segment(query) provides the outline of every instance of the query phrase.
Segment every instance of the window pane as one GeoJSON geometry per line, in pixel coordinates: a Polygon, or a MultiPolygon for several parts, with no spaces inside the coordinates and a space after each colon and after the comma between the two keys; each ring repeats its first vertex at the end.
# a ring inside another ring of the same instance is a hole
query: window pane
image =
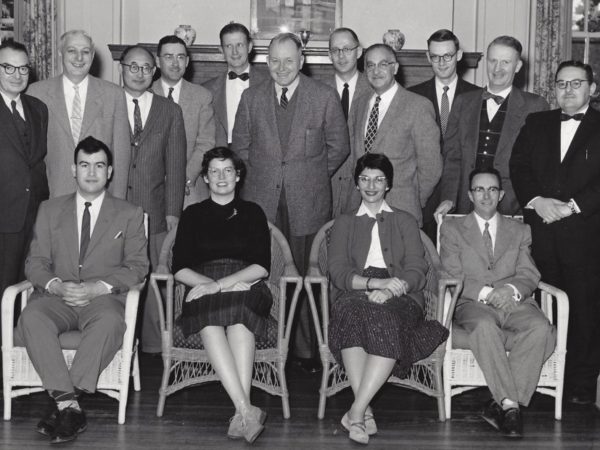
{"type": "Polygon", "coordinates": [[[573,0],[572,21],[572,31],[584,31],[584,18],[585,4],[585,0],[573,0]]]}

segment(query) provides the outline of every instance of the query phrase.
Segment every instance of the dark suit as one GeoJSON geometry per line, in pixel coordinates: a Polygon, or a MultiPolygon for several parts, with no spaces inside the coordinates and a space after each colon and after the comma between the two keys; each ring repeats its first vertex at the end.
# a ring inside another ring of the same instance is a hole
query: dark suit
{"type": "Polygon", "coordinates": [[[0,97],[0,272],[0,294],[7,287],[18,282],[22,277],[24,259],[31,236],[32,229],[37,211],[40,202],[48,198],[48,186],[44,161],[46,153],[46,141],[48,114],[46,106],[36,98],[21,94],[20,98],[24,109],[29,145],[19,133],[11,110],[0,97]]]}
{"type": "Polygon", "coordinates": [[[540,279],[540,274],[534,264],[530,254],[531,234],[529,227],[516,220],[497,215],[498,222],[494,248],[493,265],[490,264],[482,233],[475,218],[475,212],[463,217],[445,219],[441,227],[441,257],[444,268],[452,277],[464,278],[464,287],[456,307],[454,319],[453,338],[455,347],[471,349],[480,366],[495,401],[500,405],[505,397],[526,406],[536,389],[543,363],[554,350],[556,339],[555,330],[543,314],[531,296],[540,279]],[[509,313],[477,301],[483,286],[500,287],[508,283],[513,285],[523,297],[514,312],[509,313]]]}
{"type": "Polygon", "coordinates": [[[533,256],[545,280],[567,292],[570,304],[566,367],[566,387],[573,394],[594,396],[596,381],[600,367],[600,304],[599,299],[600,285],[600,113],[590,107],[581,122],[562,162],[560,158],[561,124],[559,110],[537,113],[529,116],[515,144],[510,164],[511,176],[517,197],[524,208],[535,196],[552,198],[566,202],[573,198],[582,212],[550,224],[544,224],[533,209],[524,209],[525,221],[531,225],[533,237],[533,256]]]}
{"type": "Polygon", "coordinates": [[[17,335],[24,342],[29,356],[46,389],[71,392],[77,387],[89,392],[94,392],[99,375],[112,359],[121,344],[125,325],[123,317],[126,291],[143,280],[148,270],[148,261],[142,209],[115,198],[106,193],[80,270],[79,249],[75,194],[66,195],[43,202],[40,206],[30,250],[26,263],[26,277],[34,285],[35,291],[19,320],[17,335]],[[84,282],[104,281],[120,292],[94,297],[88,306],[70,307],[59,297],[48,293],[45,289],[48,282],[56,277],[65,282],[84,282]],[[58,335],[69,330],[81,330],[82,336],[76,356],[70,369],[66,366],[62,353],[58,335]]]}
{"type": "MultiPolygon", "coordinates": [[[[203,85],[213,93],[213,104],[215,115],[215,146],[229,146],[228,137],[227,102],[226,95],[226,88],[227,72],[209,80],[203,85]]],[[[270,79],[269,75],[263,70],[259,69],[254,66],[249,73],[249,87],[252,87],[270,79]]]]}
{"type": "MultiPolygon", "coordinates": [[[[465,93],[455,99],[444,140],[444,168],[440,184],[441,188],[441,200],[451,200],[455,206],[454,212],[458,214],[466,214],[472,210],[472,204],[468,198],[469,184],[469,174],[475,167],[479,136],[480,116],[483,99],[482,98],[482,89],[465,93]]],[[[498,210],[501,214],[512,215],[519,213],[520,207],[515,195],[510,178],[508,165],[514,143],[521,128],[530,113],[548,109],[548,103],[540,96],[522,91],[513,86],[509,96],[506,114],[494,160],[494,167],[500,172],[502,186],[505,193],[504,199],[499,203],[498,210]]]]}

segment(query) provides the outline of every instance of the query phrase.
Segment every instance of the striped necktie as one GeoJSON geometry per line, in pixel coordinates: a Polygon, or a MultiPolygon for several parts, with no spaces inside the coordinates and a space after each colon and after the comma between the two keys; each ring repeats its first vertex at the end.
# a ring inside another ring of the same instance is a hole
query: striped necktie
{"type": "Polygon", "coordinates": [[[82,119],[82,111],[81,100],[78,88],[80,88],[76,85],[73,86],[74,92],[74,96],[72,105],[71,118],[71,127],[72,135],[75,145],[79,144],[80,133],[81,135],[82,119]]]}

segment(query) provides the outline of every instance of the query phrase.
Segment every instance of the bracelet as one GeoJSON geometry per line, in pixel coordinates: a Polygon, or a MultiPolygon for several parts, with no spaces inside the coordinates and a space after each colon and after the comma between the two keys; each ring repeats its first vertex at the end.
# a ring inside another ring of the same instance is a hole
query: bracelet
{"type": "Polygon", "coordinates": [[[366,290],[371,290],[369,286],[370,280],[371,282],[371,278],[370,276],[367,280],[366,285],[366,290]]]}

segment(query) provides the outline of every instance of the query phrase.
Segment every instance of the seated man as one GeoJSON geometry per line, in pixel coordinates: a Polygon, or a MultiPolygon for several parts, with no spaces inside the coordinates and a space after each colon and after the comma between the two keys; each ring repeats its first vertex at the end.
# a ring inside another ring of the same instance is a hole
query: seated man
{"type": "Polygon", "coordinates": [[[466,331],[468,343],[483,373],[493,397],[483,410],[482,417],[507,437],[522,438],[522,422],[519,405],[527,406],[536,388],[543,363],[554,350],[556,338],[554,329],[531,296],[541,277],[530,255],[531,235],[529,226],[497,213],[497,207],[504,195],[498,170],[491,168],[480,168],[471,172],[469,197],[474,206],[474,212],[460,218],[446,218],[441,227],[441,257],[444,268],[451,276],[464,279],[464,287],[454,313],[454,325],[466,331]]]}
{"type": "Polygon", "coordinates": [[[86,418],[78,403],[78,396],[83,392],[94,392],[100,373],[110,362],[120,347],[125,329],[124,315],[126,294],[129,288],[141,282],[148,271],[148,261],[142,209],[122,200],[113,197],[104,189],[112,171],[112,154],[104,143],[88,136],[76,146],[72,170],[77,186],[77,192],[51,199],[41,204],[35,225],[33,238],[25,266],[25,275],[36,289],[18,321],[17,336],[24,344],[44,387],[56,403],[56,408],[38,424],[37,431],[52,438],[52,443],[71,441],[87,427],[86,418]],[[70,370],[65,363],[58,336],[68,330],[80,330],[83,335],[70,370]]]}

